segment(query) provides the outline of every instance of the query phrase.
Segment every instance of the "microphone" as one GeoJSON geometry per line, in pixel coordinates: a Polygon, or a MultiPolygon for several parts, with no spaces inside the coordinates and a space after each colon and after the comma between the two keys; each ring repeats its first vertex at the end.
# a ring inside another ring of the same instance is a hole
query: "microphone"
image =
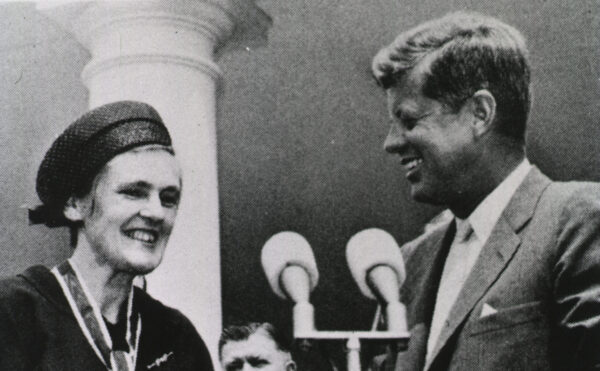
{"type": "Polygon", "coordinates": [[[406,320],[405,309],[399,300],[399,289],[406,277],[405,268],[401,252],[394,238],[388,233],[380,229],[372,228],[360,232],[354,235],[347,244],[346,253],[347,262],[353,277],[362,293],[368,298],[375,299],[386,308],[386,317],[388,330],[406,331],[406,320]]]}
{"type": "Polygon", "coordinates": [[[314,309],[309,301],[310,293],[317,285],[319,276],[313,252],[305,238],[296,232],[285,231],[273,235],[263,246],[261,254],[261,263],[270,286],[276,295],[284,299],[290,299],[295,303],[294,310],[294,332],[314,331],[314,309]]]}

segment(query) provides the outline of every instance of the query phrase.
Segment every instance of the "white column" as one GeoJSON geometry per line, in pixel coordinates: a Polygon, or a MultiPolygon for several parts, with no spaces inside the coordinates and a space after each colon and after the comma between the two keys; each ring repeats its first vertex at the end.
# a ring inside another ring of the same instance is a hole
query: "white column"
{"type": "Polygon", "coordinates": [[[113,101],[129,99],[147,102],[157,109],[171,132],[177,157],[182,165],[184,178],[181,204],[175,227],[163,262],[157,270],[148,276],[148,287],[151,294],[166,304],[180,309],[195,325],[207,344],[216,363],[217,344],[222,322],[220,266],[219,217],[216,146],[216,93],[218,81],[221,73],[214,60],[214,55],[233,35],[237,41],[263,37],[270,25],[270,18],[250,0],[166,0],[148,2],[130,1],[63,4],[57,7],[38,6],[53,18],[60,18],[59,22],[72,31],[84,46],[90,51],[92,58],[83,70],[82,78],[89,91],[89,105],[94,107],[113,101]]]}

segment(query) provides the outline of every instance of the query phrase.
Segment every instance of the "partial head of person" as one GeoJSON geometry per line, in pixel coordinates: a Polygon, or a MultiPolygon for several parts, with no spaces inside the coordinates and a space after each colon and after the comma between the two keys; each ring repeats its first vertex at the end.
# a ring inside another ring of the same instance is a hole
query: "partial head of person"
{"type": "Polygon", "coordinates": [[[225,328],[222,333],[219,342],[219,357],[223,370],[227,371],[250,370],[279,371],[292,371],[296,370],[296,365],[291,356],[289,344],[280,332],[272,325],[268,323],[252,323],[245,325],[236,325],[225,328]]]}
{"type": "Polygon", "coordinates": [[[38,170],[36,190],[43,205],[29,212],[31,223],[43,223],[50,227],[70,226],[75,254],[86,256],[88,260],[120,272],[136,275],[150,272],[160,264],[168,240],[177,214],[182,184],[180,167],[174,156],[170,136],[161,118],[154,108],[144,102],[122,101],[104,105],[89,111],[69,126],[54,142],[46,154],[38,170]]]}
{"type": "Polygon", "coordinates": [[[477,204],[524,156],[525,130],[531,101],[528,53],[523,36],[514,28],[496,19],[476,13],[458,12],[424,23],[401,34],[388,46],[379,51],[372,63],[373,74],[379,85],[386,89],[391,127],[384,146],[387,151],[399,155],[414,199],[422,202],[449,206],[453,210],[471,202],[477,204]]]}

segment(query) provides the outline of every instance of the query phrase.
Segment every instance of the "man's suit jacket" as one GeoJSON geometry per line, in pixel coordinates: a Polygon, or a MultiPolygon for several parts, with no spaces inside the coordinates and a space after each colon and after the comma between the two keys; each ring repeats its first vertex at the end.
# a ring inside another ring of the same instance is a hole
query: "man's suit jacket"
{"type": "MultiPolygon", "coordinates": [[[[566,370],[591,369],[600,363],[600,185],[593,183],[571,182],[566,183],[552,182],[534,167],[520,186],[505,209],[484,246],[451,311],[433,353],[433,360],[428,370],[566,370]],[[483,305],[493,307],[497,312],[482,317],[483,305]]],[[[454,221],[437,228],[402,248],[408,276],[401,290],[401,299],[407,306],[407,318],[411,336],[407,351],[388,355],[386,369],[405,370],[422,370],[425,366],[428,333],[443,265],[455,230],[454,221]]]]}

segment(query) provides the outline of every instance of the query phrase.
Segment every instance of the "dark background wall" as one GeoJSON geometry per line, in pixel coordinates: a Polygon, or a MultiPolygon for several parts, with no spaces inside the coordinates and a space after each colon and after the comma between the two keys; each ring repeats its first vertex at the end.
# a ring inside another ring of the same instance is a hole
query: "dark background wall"
{"type": "Polygon", "coordinates": [[[556,179],[600,179],[600,111],[599,54],[600,48],[599,1],[583,1],[572,5],[563,1],[382,1],[347,0],[343,1],[263,1],[264,7],[275,19],[267,48],[225,56],[221,62],[226,75],[219,128],[224,301],[225,324],[240,319],[289,321],[291,304],[275,299],[259,267],[261,246],[273,234],[284,229],[301,233],[312,245],[322,278],[313,296],[316,308],[317,326],[322,329],[368,329],[375,306],[362,297],[352,280],[344,258],[345,245],[352,235],[367,227],[380,227],[392,233],[400,243],[418,235],[422,224],[438,211],[409,200],[407,184],[397,159],[381,150],[388,123],[384,96],[371,79],[369,70],[371,57],[402,30],[453,10],[471,9],[497,16],[521,30],[528,40],[531,54],[535,98],[528,137],[528,150],[531,160],[556,179]]]}
{"type": "MultiPolygon", "coordinates": [[[[520,29],[529,40],[535,98],[529,127],[528,152],[532,161],[553,178],[600,180],[600,79],[600,2],[596,0],[569,2],[558,0],[533,0],[526,2],[502,0],[467,1],[395,0],[304,0],[290,1],[264,0],[257,3],[274,18],[267,47],[233,52],[222,56],[220,64],[224,72],[218,124],[224,323],[246,320],[269,320],[289,328],[291,306],[273,295],[260,268],[260,250],[271,234],[288,229],[303,234],[313,247],[322,278],[313,296],[319,329],[367,329],[374,311],[374,304],[361,297],[344,262],[344,248],[350,236],[367,227],[380,227],[392,233],[400,243],[417,236],[423,224],[439,210],[412,202],[408,196],[408,188],[397,160],[381,150],[388,123],[384,95],[370,79],[370,58],[402,30],[452,10],[469,9],[495,15],[520,29]]],[[[67,232],[28,226],[24,205],[35,205],[34,181],[37,167],[52,138],[87,107],[87,94],[78,76],[90,56],[73,38],[36,13],[32,3],[0,4],[0,49],[3,61],[0,67],[0,195],[0,275],[11,275],[34,263],[52,265],[68,256],[67,232]]]]}

